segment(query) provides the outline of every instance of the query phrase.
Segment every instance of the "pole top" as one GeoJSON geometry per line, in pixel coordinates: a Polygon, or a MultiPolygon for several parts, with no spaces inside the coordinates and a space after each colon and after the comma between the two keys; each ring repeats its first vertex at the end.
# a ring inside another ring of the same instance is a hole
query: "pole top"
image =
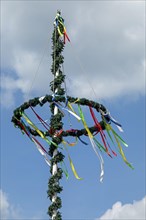
{"type": "Polygon", "coordinates": [[[57,11],[57,14],[61,15],[61,10],[59,8],[57,11]]]}
{"type": "Polygon", "coordinates": [[[57,27],[58,27],[58,22],[60,21],[64,27],[64,20],[61,15],[61,10],[58,9],[55,17],[54,25],[57,27]]]}

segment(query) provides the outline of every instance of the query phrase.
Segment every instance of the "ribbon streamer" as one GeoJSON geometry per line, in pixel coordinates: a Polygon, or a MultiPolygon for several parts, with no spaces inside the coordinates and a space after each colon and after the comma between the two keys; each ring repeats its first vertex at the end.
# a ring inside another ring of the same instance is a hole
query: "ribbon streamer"
{"type": "Polygon", "coordinates": [[[42,155],[43,155],[46,162],[50,167],[50,163],[51,164],[49,159],[47,158],[47,154],[48,154],[46,150],[45,149],[35,137],[31,135],[25,124],[21,118],[21,121],[17,121],[19,122],[19,124],[24,131],[30,139],[32,141],[33,141],[36,146],[38,150],[41,154],[42,155]]]}
{"type": "Polygon", "coordinates": [[[100,153],[98,153],[97,149],[96,151],[96,146],[94,140],[93,139],[89,137],[90,141],[94,151],[98,157],[99,158],[101,171],[100,176],[100,182],[103,182],[104,172],[104,162],[102,157],[100,153]]]}
{"type": "Polygon", "coordinates": [[[106,123],[110,124],[112,122],[116,125],[120,132],[123,132],[122,125],[111,116],[109,111],[105,112],[107,113],[103,112],[101,109],[99,110],[101,114],[104,118],[106,121],[106,123]]]}
{"type": "MultiPolygon", "coordinates": [[[[95,115],[92,108],[89,106],[90,112],[95,124],[99,131],[104,145],[106,150],[106,153],[111,157],[112,157],[108,149],[106,142],[106,137],[104,133],[100,124],[95,116],[95,115]]],[[[108,145],[109,147],[109,144],[108,145]]]]}
{"type": "Polygon", "coordinates": [[[70,164],[70,166],[74,175],[76,178],[76,179],[81,180],[83,179],[79,177],[77,173],[73,163],[70,156],[66,147],[66,144],[64,143],[63,142],[64,146],[64,147],[67,153],[70,164]]]}
{"type": "Polygon", "coordinates": [[[39,135],[45,140],[46,140],[46,141],[49,145],[53,144],[54,145],[58,148],[58,145],[52,141],[51,141],[38,129],[36,125],[33,124],[33,123],[28,117],[25,113],[22,113],[22,115],[29,125],[34,128],[39,135]]]}
{"type": "Polygon", "coordinates": [[[18,119],[19,127],[20,125],[21,129],[23,129],[23,130],[30,139],[31,140],[33,139],[31,138],[32,136],[29,131],[22,119],[19,121],[18,119]]]}
{"type": "Polygon", "coordinates": [[[104,162],[102,156],[101,157],[100,153],[98,153],[95,147],[96,145],[93,139],[93,136],[88,127],[86,122],[81,108],[79,104],[78,107],[81,119],[84,126],[88,134],[90,142],[92,147],[99,159],[100,163],[101,170],[100,177],[100,182],[104,181],[103,180],[104,172],[104,162]]]}
{"type": "Polygon", "coordinates": [[[69,177],[68,171],[66,166],[63,160],[61,163],[61,167],[66,177],[67,180],[69,177]],[[64,164],[64,168],[63,166],[64,164]]]}
{"type": "MultiPolygon", "coordinates": [[[[68,100],[68,107],[76,116],[77,114],[73,108],[70,102],[68,100]]],[[[81,120],[80,116],[78,120],[80,121],[81,120]]]]}
{"type": "Polygon", "coordinates": [[[76,142],[71,142],[71,143],[67,141],[63,140],[62,142],[65,144],[68,144],[70,146],[75,146],[77,143],[77,136],[76,138],[76,142]]]}
{"type": "Polygon", "coordinates": [[[44,127],[50,132],[51,131],[47,129],[49,128],[50,130],[50,126],[46,123],[47,122],[43,120],[36,112],[31,105],[30,107],[36,116],[44,127]]]}
{"type": "Polygon", "coordinates": [[[46,162],[49,166],[51,166],[51,162],[50,161],[47,157],[48,152],[47,154],[47,152],[43,147],[38,141],[38,140],[33,137],[32,138],[32,139],[36,146],[38,150],[41,154],[42,155],[43,155],[46,162]]]}
{"type": "Polygon", "coordinates": [[[69,157],[69,153],[68,156],[71,168],[75,177],[76,177],[76,179],[81,180],[83,179],[79,177],[76,171],[73,163],[70,156],[69,157]]]}
{"type": "MultiPolygon", "coordinates": [[[[71,114],[72,115],[78,120],[81,120],[81,118],[75,113],[68,109],[61,106],[61,104],[54,102],[54,104],[60,109],[58,110],[64,110],[71,114]]],[[[61,112],[62,112],[63,111],[61,111],[61,112]]]]}
{"type": "Polygon", "coordinates": [[[58,32],[61,37],[64,36],[64,45],[66,42],[66,38],[70,43],[70,40],[67,34],[66,29],[64,24],[64,20],[61,16],[61,15],[60,11],[58,11],[56,16],[55,19],[54,23],[57,28],[58,32]],[[59,22],[62,27],[63,31],[60,30],[59,24],[59,22]]]}
{"type": "Polygon", "coordinates": [[[78,108],[81,119],[84,126],[86,130],[89,137],[92,138],[93,138],[93,136],[88,127],[86,122],[81,108],[79,104],[78,107],[78,108]]]}
{"type": "MultiPolygon", "coordinates": [[[[120,153],[124,161],[130,168],[134,169],[134,168],[127,160],[124,153],[120,143],[120,140],[123,144],[123,146],[124,144],[127,148],[128,146],[125,142],[113,129],[110,125],[111,124],[105,124],[106,127],[109,132],[109,134],[110,134],[110,130],[111,131],[114,137],[116,142],[119,149],[119,153],[120,153]]],[[[112,140],[111,134],[110,136],[112,140]]]]}
{"type": "Polygon", "coordinates": [[[89,144],[84,141],[78,136],[78,138],[84,145],[88,145],[89,144]]]}
{"type": "Polygon", "coordinates": [[[42,103],[43,99],[44,101],[45,96],[43,96],[39,98],[39,102],[42,103]]]}

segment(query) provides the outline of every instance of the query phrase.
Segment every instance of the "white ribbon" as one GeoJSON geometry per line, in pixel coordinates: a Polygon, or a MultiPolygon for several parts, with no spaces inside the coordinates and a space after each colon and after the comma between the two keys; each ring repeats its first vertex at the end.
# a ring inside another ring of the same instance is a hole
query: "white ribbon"
{"type": "Polygon", "coordinates": [[[81,118],[75,113],[70,110],[59,105],[58,103],[54,102],[55,104],[58,108],[66,111],[73,115],[77,120],[81,120],[81,118]]]}
{"type": "Polygon", "coordinates": [[[32,139],[36,146],[38,150],[41,154],[42,155],[43,155],[46,162],[49,166],[51,166],[51,162],[50,161],[47,157],[47,154],[35,140],[32,136],[32,139]]]}
{"type": "Polygon", "coordinates": [[[41,103],[42,101],[45,97],[46,96],[43,96],[39,98],[39,102],[41,103]]]}
{"type": "Polygon", "coordinates": [[[104,170],[104,162],[102,157],[100,153],[99,154],[96,148],[96,145],[93,139],[89,137],[92,147],[94,151],[98,157],[99,158],[101,171],[100,176],[100,182],[103,182],[104,170]]]}

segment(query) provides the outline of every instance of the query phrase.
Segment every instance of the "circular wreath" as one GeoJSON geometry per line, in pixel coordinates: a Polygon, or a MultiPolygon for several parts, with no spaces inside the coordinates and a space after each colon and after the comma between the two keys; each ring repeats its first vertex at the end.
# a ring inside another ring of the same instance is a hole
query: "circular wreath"
{"type": "MultiPolygon", "coordinates": [[[[20,106],[14,110],[14,114],[12,118],[12,122],[13,122],[15,126],[17,126],[21,129],[20,125],[19,127],[19,122],[22,116],[22,112],[31,107],[35,107],[40,104],[41,108],[45,103],[49,102],[52,106],[51,107],[53,112],[54,106],[54,102],[61,102],[65,103],[67,99],[70,103],[72,103],[77,104],[85,106],[88,106],[93,108],[98,112],[102,111],[102,112],[106,113],[107,111],[105,107],[103,105],[93,101],[83,98],[76,98],[69,96],[65,97],[61,96],[57,96],[54,98],[53,99],[52,95],[47,95],[40,99],[39,97],[35,97],[34,99],[29,100],[29,101],[24,103],[20,106]]],[[[56,128],[53,132],[51,129],[45,132],[41,131],[45,136],[48,136],[53,137],[56,130],[60,130],[61,126],[62,127],[59,123],[60,123],[61,112],[60,112],[55,116],[53,116],[53,126],[54,128],[56,124],[56,128]]],[[[83,135],[87,135],[87,132],[85,128],[81,129],[73,129],[64,131],[64,129],[60,135],[65,137],[68,136],[74,136],[78,137],[83,135]]],[[[92,134],[99,131],[96,125],[91,127],[89,127],[89,129],[92,134]]],[[[37,136],[39,136],[39,134],[33,129],[29,126],[27,126],[27,127],[32,135],[37,136]]],[[[105,129],[104,122],[105,121],[100,121],[100,124],[103,130],[105,129]]],[[[51,123],[51,118],[50,120],[50,125],[51,123]]]]}

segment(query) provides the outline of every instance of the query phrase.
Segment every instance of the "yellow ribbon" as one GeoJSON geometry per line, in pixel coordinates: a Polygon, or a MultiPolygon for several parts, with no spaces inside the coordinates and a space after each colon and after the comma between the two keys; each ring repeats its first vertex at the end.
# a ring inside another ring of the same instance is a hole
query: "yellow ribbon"
{"type": "Polygon", "coordinates": [[[61,32],[59,26],[57,29],[60,36],[62,37],[63,35],[61,32]]]}
{"type": "Polygon", "coordinates": [[[62,143],[64,144],[64,147],[67,153],[70,164],[71,168],[73,173],[76,178],[76,179],[81,180],[83,179],[79,177],[76,171],[73,163],[70,156],[66,147],[66,143],[62,143]]]}
{"type": "Polygon", "coordinates": [[[124,145],[127,146],[129,146],[121,139],[123,138],[119,137],[120,136],[116,134],[116,133],[111,126],[111,125],[106,123],[105,125],[107,130],[107,131],[111,131],[116,141],[117,145],[119,149],[119,151],[124,161],[130,168],[134,169],[134,168],[127,160],[124,153],[119,140],[121,140],[124,145]]]}
{"type": "Polygon", "coordinates": [[[81,180],[83,179],[79,177],[76,171],[73,163],[69,155],[68,156],[70,163],[70,165],[75,177],[77,178],[75,179],[81,180]]]}
{"type": "Polygon", "coordinates": [[[63,36],[63,33],[67,32],[66,31],[66,29],[63,23],[59,20],[58,21],[63,27],[63,32],[62,34],[58,25],[58,29],[57,27],[58,31],[58,32],[60,36],[63,36]]]}
{"type": "Polygon", "coordinates": [[[33,124],[33,123],[28,117],[25,113],[22,113],[23,118],[24,118],[31,127],[36,130],[37,133],[45,140],[46,140],[46,141],[49,145],[52,144],[54,144],[57,148],[58,146],[58,145],[52,141],[51,141],[38,129],[36,125],[33,124]]]}
{"type": "Polygon", "coordinates": [[[68,107],[70,110],[76,114],[76,113],[73,108],[70,102],[68,100],[68,107]]]}
{"type": "Polygon", "coordinates": [[[69,178],[69,176],[67,168],[65,163],[64,162],[63,160],[61,163],[61,167],[67,179],[69,178]],[[64,169],[63,167],[64,164],[64,169]]]}
{"type": "MultiPolygon", "coordinates": [[[[77,114],[73,108],[70,102],[68,100],[68,107],[76,116],[77,114]]],[[[74,103],[78,101],[80,99],[77,99],[74,103]]],[[[79,121],[80,121],[79,117],[78,120],[79,121]]]]}
{"type": "Polygon", "coordinates": [[[87,132],[89,137],[92,138],[93,138],[93,136],[88,127],[86,122],[81,108],[80,105],[78,105],[79,113],[83,124],[87,132]]]}
{"type": "Polygon", "coordinates": [[[78,140],[76,136],[76,141],[71,143],[68,142],[64,140],[61,142],[64,144],[68,144],[70,146],[75,146],[76,145],[78,140]]]}
{"type": "MultiPolygon", "coordinates": [[[[98,151],[96,149],[96,145],[94,141],[94,138],[88,127],[86,122],[81,108],[79,104],[78,107],[81,119],[82,119],[82,122],[88,134],[89,138],[91,144],[93,149],[98,157],[99,158],[101,171],[100,176],[100,182],[104,181],[103,180],[104,172],[104,162],[102,157],[100,153],[98,153],[98,151]]],[[[101,145],[100,146],[101,148],[101,145]]]]}

